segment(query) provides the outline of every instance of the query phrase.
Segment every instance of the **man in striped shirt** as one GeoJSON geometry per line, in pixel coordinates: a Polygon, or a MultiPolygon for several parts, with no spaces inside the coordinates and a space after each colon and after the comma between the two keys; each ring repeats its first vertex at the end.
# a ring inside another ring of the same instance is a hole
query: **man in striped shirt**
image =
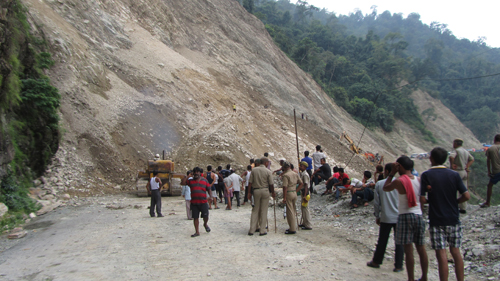
{"type": "Polygon", "coordinates": [[[199,230],[199,222],[200,212],[204,222],[204,227],[207,232],[210,232],[211,230],[207,223],[208,223],[209,216],[207,196],[207,192],[208,192],[210,200],[212,200],[210,189],[210,185],[206,179],[201,176],[201,170],[198,166],[193,169],[193,179],[188,180],[187,183],[191,190],[191,208],[193,221],[195,229],[195,234],[191,235],[191,237],[196,237],[200,235],[199,230]]]}

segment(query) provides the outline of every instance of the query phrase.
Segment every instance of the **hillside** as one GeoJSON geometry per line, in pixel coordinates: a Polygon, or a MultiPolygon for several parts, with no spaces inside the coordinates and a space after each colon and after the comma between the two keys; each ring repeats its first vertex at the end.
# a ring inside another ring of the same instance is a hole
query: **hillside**
{"type": "MultiPolygon", "coordinates": [[[[48,73],[61,95],[61,122],[64,132],[60,148],[47,175],[52,185],[96,192],[102,187],[132,188],[135,184],[135,174],[154,154],[166,150],[169,157],[176,161],[179,173],[195,165],[220,165],[228,163],[241,167],[247,164],[249,159],[270,151],[274,168],[281,157],[293,160],[296,156],[293,108],[299,116],[305,112],[307,120],[297,119],[300,151],[313,150],[316,144],[322,144],[330,162],[345,166],[352,155],[345,142],[337,141],[342,131],[347,131],[357,142],[364,128],[328,97],[309,75],[300,70],[274,43],[261,22],[235,1],[227,0],[197,1],[157,1],[153,0],[133,1],[49,1],[25,0],[35,32],[44,34],[56,63],[48,73]],[[231,112],[233,102],[237,107],[236,115],[231,112]]],[[[400,154],[427,151],[434,145],[421,139],[420,133],[402,124],[389,134],[380,130],[366,130],[360,146],[366,150],[384,155],[390,161],[400,154]]],[[[357,176],[370,167],[361,157],[354,157],[348,168],[349,173],[357,176]]],[[[443,136],[441,143],[450,149],[450,142],[455,136],[443,136]]],[[[459,122],[441,129],[449,131],[464,127],[459,122]]],[[[452,113],[442,111],[443,118],[454,118],[452,113]]],[[[472,135],[469,143],[478,143],[472,135]]]]}

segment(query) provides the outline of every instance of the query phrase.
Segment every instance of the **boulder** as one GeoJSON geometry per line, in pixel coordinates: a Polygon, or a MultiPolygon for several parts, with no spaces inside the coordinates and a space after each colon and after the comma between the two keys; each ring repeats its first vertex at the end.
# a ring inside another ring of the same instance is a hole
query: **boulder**
{"type": "Polygon", "coordinates": [[[8,211],[8,207],[3,203],[0,203],[0,218],[4,216],[8,211]]]}
{"type": "MultiPolygon", "coordinates": [[[[42,203],[43,207],[39,210],[36,213],[37,216],[39,216],[47,213],[53,210],[61,205],[61,202],[57,201],[57,202],[44,201],[46,202],[42,203]]],[[[42,202],[42,199],[41,201],[38,202],[42,202]]]]}

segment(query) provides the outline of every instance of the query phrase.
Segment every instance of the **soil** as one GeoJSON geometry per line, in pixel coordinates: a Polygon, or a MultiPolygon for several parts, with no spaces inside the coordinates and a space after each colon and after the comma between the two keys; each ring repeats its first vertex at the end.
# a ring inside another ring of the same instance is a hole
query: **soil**
{"type": "Polygon", "coordinates": [[[209,227],[213,230],[209,233],[201,230],[201,236],[194,238],[189,237],[195,232],[192,221],[187,220],[183,197],[162,197],[164,218],[150,218],[148,212],[149,198],[139,198],[132,195],[117,195],[113,196],[87,198],[77,207],[67,206],[37,218],[24,227],[29,236],[21,240],[7,240],[5,235],[1,237],[0,280],[142,280],[147,279],[194,280],[214,278],[221,280],[269,280],[273,279],[302,280],[332,279],[337,280],[406,280],[406,272],[394,273],[392,263],[388,261],[378,269],[369,268],[364,264],[371,259],[372,251],[364,245],[348,241],[344,230],[332,227],[331,223],[321,217],[313,217],[314,230],[309,231],[301,230],[295,235],[285,235],[286,222],[283,218],[283,209],[277,207],[277,234],[274,230],[273,207],[269,208],[269,232],[267,236],[247,236],[251,208],[248,204],[227,212],[224,208],[210,211],[209,227]]]}

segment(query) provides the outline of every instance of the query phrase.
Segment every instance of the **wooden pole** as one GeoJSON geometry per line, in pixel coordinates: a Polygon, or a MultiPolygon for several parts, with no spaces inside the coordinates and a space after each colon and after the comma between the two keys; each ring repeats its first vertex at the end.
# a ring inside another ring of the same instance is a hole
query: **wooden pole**
{"type": "MultiPolygon", "coordinates": [[[[295,130],[296,138],[297,156],[297,168],[299,168],[300,162],[300,154],[299,149],[298,136],[298,132],[296,118],[296,112],[294,108],[294,116],[295,130]]],[[[295,207],[295,211],[297,223],[297,231],[299,227],[299,222],[297,210],[296,205],[295,207]]]]}
{"type": "Polygon", "coordinates": [[[298,138],[297,127],[296,116],[296,112],[294,108],[294,116],[295,130],[296,138],[297,154],[297,161],[298,159],[297,165],[297,169],[300,164],[300,158],[299,149],[298,138]]]}
{"type": "Polygon", "coordinates": [[[274,215],[275,229],[275,233],[277,232],[277,228],[276,215],[276,198],[274,198],[274,215]]]}

